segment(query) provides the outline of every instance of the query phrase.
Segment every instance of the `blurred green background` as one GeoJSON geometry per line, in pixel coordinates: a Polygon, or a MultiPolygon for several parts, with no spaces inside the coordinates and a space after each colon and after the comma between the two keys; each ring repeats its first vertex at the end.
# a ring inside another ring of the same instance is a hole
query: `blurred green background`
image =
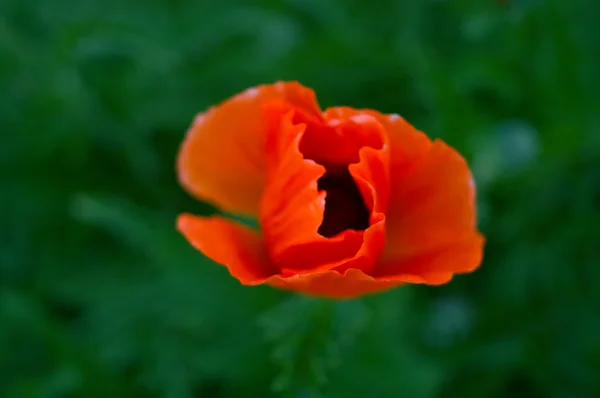
{"type": "Polygon", "coordinates": [[[600,33],[600,2],[589,0],[418,0],[255,0],[251,1],[131,0],[1,0],[0,5],[0,212],[0,398],[146,397],[267,397],[542,398],[600,397],[600,33]],[[280,79],[295,79],[315,89],[323,107],[341,104],[398,113],[432,136],[441,137],[464,153],[474,170],[478,185],[480,225],[488,239],[482,268],[440,287],[409,286],[359,300],[334,303],[310,299],[264,287],[245,287],[190,247],[173,227],[178,212],[213,213],[213,209],[190,198],[177,184],[173,160],[194,114],[250,86],[280,79]]]}

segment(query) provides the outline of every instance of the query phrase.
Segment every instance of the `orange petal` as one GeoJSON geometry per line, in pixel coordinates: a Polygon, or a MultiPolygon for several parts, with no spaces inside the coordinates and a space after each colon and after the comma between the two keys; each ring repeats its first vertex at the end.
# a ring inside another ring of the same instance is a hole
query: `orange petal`
{"type": "Polygon", "coordinates": [[[376,118],[347,108],[331,108],[324,113],[328,126],[318,125],[319,121],[304,120],[283,104],[274,105],[268,110],[275,113],[274,119],[280,122],[284,120],[283,125],[275,134],[276,142],[281,143],[271,145],[276,177],[268,183],[264,201],[265,209],[270,206],[270,211],[262,221],[265,233],[271,238],[267,240],[271,255],[280,266],[283,275],[302,275],[334,269],[341,273],[353,267],[368,272],[373,268],[383,249],[385,236],[384,214],[389,198],[389,156],[385,130],[376,118]],[[330,238],[325,238],[316,233],[323,220],[325,203],[323,193],[316,192],[316,182],[324,173],[324,167],[311,161],[314,160],[329,165],[354,163],[348,167],[371,214],[370,226],[365,232],[349,230],[330,238]],[[276,115],[287,111],[285,118],[276,115]],[[302,226],[291,230],[290,225],[302,226]],[[273,225],[283,226],[278,231],[273,225]],[[315,169],[314,175],[308,172],[315,169]],[[304,121],[301,125],[294,124],[304,121]]]}
{"type": "Polygon", "coordinates": [[[363,244],[354,258],[335,268],[340,273],[352,268],[359,269],[366,273],[370,274],[382,255],[385,245],[386,220],[384,215],[388,205],[390,188],[387,147],[378,150],[368,147],[363,147],[360,152],[360,162],[349,166],[350,171],[361,191],[366,204],[371,210],[370,226],[364,233],[363,244]]]}
{"type": "MultiPolygon", "coordinates": [[[[387,215],[386,249],[381,263],[374,269],[373,276],[380,277],[403,274],[423,277],[442,274],[447,277],[449,273],[473,271],[481,262],[484,238],[478,233],[476,226],[475,189],[470,171],[464,159],[452,148],[440,141],[435,141],[426,153],[415,157],[412,165],[392,161],[391,175],[392,187],[389,209],[387,215]]],[[[392,154],[402,152],[392,148],[392,154]]]]}
{"type": "Polygon", "coordinates": [[[276,276],[269,278],[267,283],[274,287],[314,296],[341,299],[346,299],[358,297],[363,295],[382,291],[403,283],[395,280],[377,280],[356,269],[350,269],[344,274],[332,270],[322,273],[303,276],[297,275],[288,277],[276,276]]]}
{"type": "Polygon", "coordinates": [[[323,220],[325,205],[325,193],[318,190],[318,180],[325,172],[325,168],[311,160],[306,160],[300,150],[300,145],[306,125],[293,123],[295,111],[287,112],[282,116],[276,112],[286,112],[285,107],[281,109],[280,104],[268,107],[267,113],[272,115],[267,117],[280,123],[279,129],[273,132],[275,142],[268,144],[273,152],[269,156],[274,159],[268,172],[268,178],[260,209],[260,220],[265,236],[265,240],[269,255],[285,274],[305,270],[320,270],[334,266],[336,262],[353,257],[359,249],[362,242],[362,231],[347,231],[333,238],[325,238],[318,233],[318,229],[323,220]]]}
{"type": "MultiPolygon", "coordinates": [[[[358,110],[347,107],[331,107],[324,112],[324,117],[327,123],[336,128],[338,135],[353,143],[352,149],[355,153],[355,159],[350,159],[347,163],[353,163],[349,167],[350,172],[355,179],[368,208],[378,212],[385,212],[389,198],[389,184],[390,154],[389,135],[386,129],[386,119],[380,114],[374,111],[366,110],[358,110]]],[[[333,146],[323,149],[324,154],[328,152],[339,153],[338,147],[333,146]]]]}
{"type": "Polygon", "coordinates": [[[390,194],[389,164],[387,148],[378,150],[368,147],[364,147],[360,152],[360,162],[349,165],[350,174],[354,177],[367,207],[374,213],[385,213],[388,206],[390,194]]]}
{"type": "Polygon", "coordinates": [[[301,151],[305,157],[323,165],[346,165],[359,162],[359,152],[362,148],[369,147],[379,150],[386,144],[386,131],[376,118],[351,108],[335,107],[326,110],[323,115],[327,125],[315,126],[309,121],[307,131],[301,143],[301,151]]]}
{"type": "Polygon", "coordinates": [[[445,248],[441,248],[421,255],[416,255],[409,258],[391,258],[383,259],[377,266],[373,273],[376,279],[386,279],[391,277],[396,280],[402,280],[412,283],[422,283],[434,285],[446,283],[451,279],[454,273],[470,272],[476,269],[482,261],[483,252],[482,248],[484,241],[480,235],[474,234],[470,240],[455,243],[445,248]]]}
{"type": "Polygon", "coordinates": [[[351,269],[355,269],[360,270],[369,275],[379,261],[385,246],[385,216],[381,213],[376,213],[375,217],[371,225],[364,233],[362,245],[356,255],[351,259],[342,262],[333,269],[339,273],[343,273],[351,269]]]}
{"type": "Polygon", "coordinates": [[[422,132],[418,130],[397,114],[385,115],[373,110],[365,110],[364,112],[377,118],[387,131],[390,148],[390,154],[391,168],[394,172],[396,180],[406,173],[410,172],[411,168],[430,150],[432,143],[430,139],[422,132]]]}
{"type": "Polygon", "coordinates": [[[176,222],[179,230],[194,247],[215,262],[227,267],[232,276],[238,279],[244,285],[255,285],[263,283],[276,272],[271,266],[266,254],[262,240],[257,232],[243,225],[218,216],[208,217],[200,217],[189,214],[181,214],[176,222]]]}
{"type": "Polygon", "coordinates": [[[252,88],[234,96],[221,104],[197,116],[182,145],[177,162],[178,174],[182,185],[192,194],[202,200],[208,201],[229,212],[252,215],[257,213],[264,186],[266,170],[265,125],[262,107],[265,102],[276,99],[285,100],[309,114],[320,115],[320,111],[313,91],[295,82],[279,82],[272,85],[264,85],[252,88]]]}
{"type": "Polygon", "coordinates": [[[374,110],[368,109],[355,109],[348,107],[334,107],[326,109],[324,117],[329,121],[348,118],[353,115],[368,115],[376,118],[386,132],[385,142],[390,148],[390,161],[393,162],[397,174],[399,170],[409,170],[411,166],[420,158],[429,151],[432,144],[431,141],[425,134],[418,130],[397,114],[386,115],[374,110]]]}

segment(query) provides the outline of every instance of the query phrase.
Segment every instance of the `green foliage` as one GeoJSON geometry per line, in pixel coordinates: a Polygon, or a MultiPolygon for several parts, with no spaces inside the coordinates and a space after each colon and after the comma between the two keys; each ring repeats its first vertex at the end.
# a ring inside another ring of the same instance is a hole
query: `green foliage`
{"type": "Polygon", "coordinates": [[[0,396],[9,398],[102,397],[406,397],[410,398],[473,397],[583,398],[600,396],[600,255],[597,230],[600,223],[600,36],[596,33],[600,6],[591,0],[421,1],[296,0],[132,1],[3,0],[0,4],[0,170],[0,396]],[[173,163],[184,133],[196,113],[247,87],[280,79],[296,79],[315,89],[323,106],[342,104],[399,113],[432,136],[441,137],[465,153],[473,167],[479,190],[480,225],[488,240],[483,268],[440,287],[408,286],[361,300],[337,302],[310,299],[264,287],[245,287],[191,248],[173,228],[178,212],[211,213],[215,210],[186,196],[176,180],[173,163]]]}

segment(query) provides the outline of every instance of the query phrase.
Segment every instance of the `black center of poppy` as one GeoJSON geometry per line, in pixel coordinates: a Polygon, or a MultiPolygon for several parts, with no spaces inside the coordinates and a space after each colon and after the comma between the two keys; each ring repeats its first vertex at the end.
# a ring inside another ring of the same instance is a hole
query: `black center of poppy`
{"type": "Polygon", "coordinates": [[[361,194],[347,166],[342,168],[327,168],[326,172],[318,181],[318,190],[325,190],[327,194],[325,203],[324,218],[318,230],[319,234],[325,237],[332,237],[348,229],[357,230],[366,230],[369,226],[370,213],[365,204],[361,194]]]}

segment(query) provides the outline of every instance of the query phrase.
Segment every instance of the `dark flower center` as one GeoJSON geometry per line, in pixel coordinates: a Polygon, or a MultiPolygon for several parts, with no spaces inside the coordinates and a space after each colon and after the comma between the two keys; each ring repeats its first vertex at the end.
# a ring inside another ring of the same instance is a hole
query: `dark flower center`
{"type": "Polygon", "coordinates": [[[318,229],[318,233],[327,238],[332,237],[348,229],[357,230],[366,230],[369,226],[370,213],[365,204],[361,194],[354,180],[349,171],[347,166],[342,167],[328,168],[326,172],[318,181],[318,191],[325,190],[327,194],[323,221],[318,229]]]}

